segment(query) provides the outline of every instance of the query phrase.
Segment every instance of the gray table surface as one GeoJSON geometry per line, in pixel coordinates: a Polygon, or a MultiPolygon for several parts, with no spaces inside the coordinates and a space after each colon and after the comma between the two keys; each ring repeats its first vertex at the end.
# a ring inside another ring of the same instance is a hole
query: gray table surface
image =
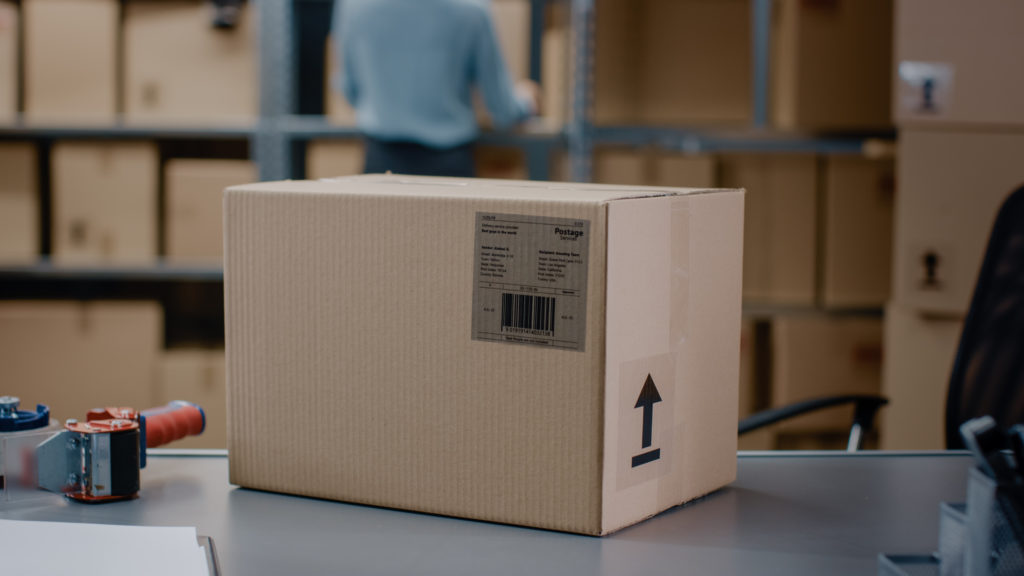
{"type": "Polygon", "coordinates": [[[603,539],[253,491],[228,485],[227,458],[213,453],[186,455],[156,452],[143,472],[141,497],[133,501],[100,505],[70,503],[55,495],[0,508],[0,518],[141,525],[193,526],[214,539],[223,575],[351,574],[486,575],[525,574],[591,575],[702,574],[876,574],[878,553],[924,553],[936,549],[939,502],[964,500],[970,458],[965,453],[861,454],[740,453],[738,481],[705,499],[667,512],[603,539]]]}

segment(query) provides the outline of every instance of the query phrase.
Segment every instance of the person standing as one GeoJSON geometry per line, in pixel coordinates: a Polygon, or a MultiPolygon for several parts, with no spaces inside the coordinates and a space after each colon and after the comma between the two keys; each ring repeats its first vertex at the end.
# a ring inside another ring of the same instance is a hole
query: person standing
{"type": "Polygon", "coordinates": [[[336,0],[332,25],[340,68],[340,90],[356,111],[356,124],[366,137],[365,172],[468,177],[475,175],[473,147],[480,130],[473,105],[473,89],[478,90],[496,128],[508,128],[539,112],[539,89],[531,81],[513,82],[506,67],[497,38],[489,0],[336,0]]]}

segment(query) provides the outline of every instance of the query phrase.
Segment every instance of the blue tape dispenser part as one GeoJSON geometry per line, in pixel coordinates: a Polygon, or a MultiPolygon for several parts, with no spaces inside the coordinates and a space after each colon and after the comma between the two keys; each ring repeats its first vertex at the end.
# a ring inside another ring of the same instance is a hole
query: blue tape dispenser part
{"type": "Polygon", "coordinates": [[[0,401],[0,432],[17,432],[48,427],[50,420],[50,412],[47,406],[40,404],[36,406],[36,411],[28,411],[18,410],[20,399],[12,396],[1,396],[0,401]]]}

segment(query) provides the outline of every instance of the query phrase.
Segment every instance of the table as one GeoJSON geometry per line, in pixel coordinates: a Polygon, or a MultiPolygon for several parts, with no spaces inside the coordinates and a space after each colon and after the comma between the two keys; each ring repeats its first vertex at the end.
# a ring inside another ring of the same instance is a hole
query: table
{"type": "Polygon", "coordinates": [[[152,525],[193,525],[214,539],[223,574],[244,576],[298,574],[534,575],[757,574],[876,574],[878,553],[922,553],[936,549],[940,501],[964,501],[970,458],[965,452],[897,453],[740,453],[737,482],[693,504],[676,508],[604,539],[260,492],[229,486],[226,455],[222,452],[151,451],[148,467],[143,472],[141,497],[133,501],[101,505],[81,505],[54,495],[0,509],[0,518],[12,519],[152,525]]]}

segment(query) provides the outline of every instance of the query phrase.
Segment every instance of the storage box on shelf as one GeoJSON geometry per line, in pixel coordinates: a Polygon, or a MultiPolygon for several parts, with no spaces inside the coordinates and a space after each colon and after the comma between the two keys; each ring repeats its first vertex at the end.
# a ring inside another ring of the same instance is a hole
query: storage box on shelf
{"type": "Polygon", "coordinates": [[[750,6],[748,0],[598,0],[595,11],[593,120],[599,124],[674,124],[715,123],[744,124],[751,118],[751,55],[750,6]]]}
{"type": "Polygon", "coordinates": [[[873,159],[860,156],[831,156],[826,159],[824,166],[825,189],[823,205],[823,227],[821,301],[824,306],[831,308],[881,308],[890,297],[894,199],[896,182],[894,161],[890,158],[873,159]]]}
{"type": "Polygon", "coordinates": [[[0,378],[5,394],[19,396],[26,407],[41,403],[49,406],[54,417],[62,421],[69,418],[83,419],[89,409],[105,406],[129,406],[139,409],[150,408],[154,401],[153,391],[159,354],[163,343],[163,313],[156,302],[72,301],[29,302],[0,301],[0,378]]]}
{"type": "Polygon", "coordinates": [[[882,432],[882,448],[887,449],[945,449],[945,408],[949,382],[963,324],[962,319],[928,316],[894,302],[886,308],[885,356],[883,393],[891,402],[879,415],[882,432]]]}
{"type": "Polygon", "coordinates": [[[1024,77],[1020,73],[1020,55],[1024,50],[1024,37],[1019,33],[1024,19],[1024,4],[1017,2],[954,0],[897,0],[895,15],[895,43],[896,79],[892,96],[895,119],[901,126],[969,126],[1002,129],[1009,127],[1024,128],[1024,77]]]}
{"type": "Polygon", "coordinates": [[[734,478],[739,344],[742,193],[735,191],[680,195],[589,185],[551,187],[544,183],[453,182],[377,175],[330,182],[276,182],[229,189],[226,198],[226,285],[231,481],[244,486],[591,534],[605,534],[718,488],[734,478]],[[515,315],[501,303],[555,305],[553,315],[515,315]],[[687,269],[687,291],[675,287],[681,267],[687,269]],[[267,429],[267,417],[289,424],[267,429]],[[638,396],[649,408],[636,408],[638,396]]]}
{"type": "Polygon", "coordinates": [[[354,126],[356,122],[355,111],[341,92],[340,83],[340,75],[341,47],[336,45],[333,37],[328,37],[325,47],[324,96],[325,114],[327,121],[333,124],[344,126],[354,126]]]}
{"type": "Polygon", "coordinates": [[[53,255],[55,261],[62,264],[142,264],[154,262],[157,252],[157,187],[159,158],[156,145],[151,142],[105,142],[61,141],[54,144],[51,153],[52,221],[53,255]]]}
{"type": "MultiPolygon", "coordinates": [[[[783,315],[772,320],[772,404],[782,406],[795,402],[818,397],[848,394],[879,394],[881,390],[882,350],[883,326],[880,318],[854,316],[816,315],[783,315]]],[[[795,418],[778,425],[780,431],[806,433],[846,433],[852,422],[853,406],[834,408],[795,418]]]]}
{"type": "Polygon", "coordinates": [[[18,5],[12,0],[0,0],[0,123],[13,122],[18,113],[19,77],[20,15],[18,5]]]}
{"type": "MultiPolygon", "coordinates": [[[[755,413],[770,407],[770,383],[763,358],[763,349],[769,345],[763,335],[767,333],[758,329],[760,322],[746,317],[741,326],[739,374],[739,418],[742,419],[755,413]]],[[[770,429],[763,429],[740,436],[738,442],[738,450],[773,450],[775,442],[775,432],[770,429]]]]}
{"type": "Polygon", "coordinates": [[[1024,149],[1024,131],[991,132],[968,130],[951,131],[907,128],[901,131],[898,161],[898,178],[900,190],[897,200],[895,237],[894,297],[899,304],[918,311],[959,316],[966,314],[989,235],[999,206],[1012,191],[1024,184],[1024,164],[1021,160],[1024,149]]]}
{"type": "Polygon", "coordinates": [[[815,301],[817,244],[817,170],[815,157],[810,155],[727,155],[721,157],[721,184],[726,187],[742,187],[746,189],[744,244],[744,301],[748,303],[793,306],[812,306],[815,301]]]}
{"type": "Polygon", "coordinates": [[[600,147],[594,153],[594,181],[600,183],[622,185],[637,185],[698,188],[709,188],[715,186],[716,174],[716,162],[714,157],[707,155],[690,155],[650,149],[638,149],[619,147],[600,147]]]}
{"type": "Polygon", "coordinates": [[[259,180],[255,163],[243,160],[199,159],[171,159],[164,166],[165,219],[164,232],[164,244],[167,260],[171,262],[193,264],[221,264],[223,252],[223,225],[222,196],[223,190],[230,186],[248,183],[259,180]]]}
{"type": "Polygon", "coordinates": [[[120,2],[116,0],[23,0],[24,62],[24,114],[27,121],[51,124],[66,123],[112,124],[116,117],[117,89],[118,27],[120,16],[120,2]]]}
{"type": "Polygon", "coordinates": [[[37,150],[34,144],[19,142],[0,142],[0,265],[19,264],[31,264],[38,259],[40,252],[40,196],[39,191],[37,150]]]}
{"type": "Polygon", "coordinates": [[[523,180],[528,179],[528,172],[524,155],[521,149],[510,147],[478,146],[475,151],[476,171],[476,176],[480,178],[523,180]]]}
{"type": "Polygon", "coordinates": [[[214,448],[223,449],[227,447],[226,431],[227,427],[226,393],[225,386],[226,379],[224,349],[183,348],[163,351],[159,359],[159,372],[154,394],[154,405],[162,405],[175,400],[183,400],[197,404],[204,410],[206,426],[201,435],[187,438],[170,444],[168,448],[214,448]]]}
{"type": "Polygon", "coordinates": [[[833,0],[814,2],[803,0],[777,0],[774,5],[776,11],[772,30],[771,101],[774,125],[784,130],[825,131],[869,131],[889,128],[892,124],[890,106],[892,54],[893,0],[833,0]]]}
{"type": "Polygon", "coordinates": [[[222,29],[213,27],[208,3],[201,0],[126,0],[124,19],[124,112],[127,121],[142,123],[204,123],[213,122],[242,123],[254,121],[258,114],[258,87],[257,42],[255,5],[251,2],[243,5],[238,23],[234,28],[222,29]]]}
{"type": "Polygon", "coordinates": [[[306,178],[311,180],[361,174],[364,168],[364,145],[362,141],[357,139],[347,139],[345,140],[319,140],[309,141],[306,145],[306,178]]]}

